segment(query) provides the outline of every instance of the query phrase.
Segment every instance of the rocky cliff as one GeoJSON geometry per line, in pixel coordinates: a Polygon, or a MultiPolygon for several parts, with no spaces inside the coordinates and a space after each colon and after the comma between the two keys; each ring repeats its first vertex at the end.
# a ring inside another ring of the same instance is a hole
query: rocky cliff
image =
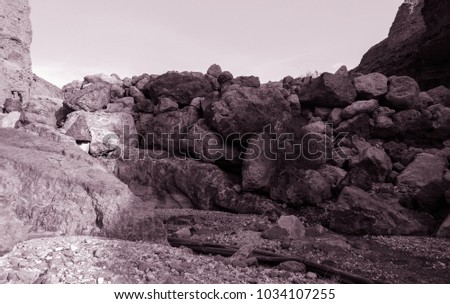
{"type": "Polygon", "coordinates": [[[395,75],[407,75],[416,79],[422,89],[429,89],[441,85],[450,86],[450,60],[448,55],[450,51],[450,10],[450,0],[420,0],[412,12],[409,4],[405,3],[401,5],[387,38],[370,49],[363,57],[360,64],[354,71],[362,73],[380,72],[388,76],[395,75]]]}
{"type": "Polygon", "coordinates": [[[3,105],[6,99],[11,98],[27,103],[30,98],[30,89],[33,77],[31,66],[30,47],[32,39],[32,33],[30,17],[30,8],[28,0],[20,0],[14,1],[4,0],[0,0],[0,107],[3,105]]]}

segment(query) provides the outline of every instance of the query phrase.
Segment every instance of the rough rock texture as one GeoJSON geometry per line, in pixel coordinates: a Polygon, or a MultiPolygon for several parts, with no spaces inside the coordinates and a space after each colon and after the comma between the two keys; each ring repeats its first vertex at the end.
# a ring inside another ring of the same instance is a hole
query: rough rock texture
{"type": "Polygon", "coordinates": [[[48,96],[46,97],[62,99],[64,98],[62,89],[34,74],[33,75],[33,80],[31,86],[31,96],[48,96]]]}
{"type": "Polygon", "coordinates": [[[449,215],[446,220],[442,223],[439,229],[436,234],[437,237],[448,238],[450,238],[450,215],[449,215]]]}
{"type": "Polygon", "coordinates": [[[223,136],[242,135],[249,133],[259,133],[263,131],[264,127],[270,125],[274,130],[277,123],[289,123],[291,118],[289,102],[284,97],[281,91],[277,89],[266,88],[238,87],[234,90],[230,90],[224,93],[220,101],[214,102],[206,109],[205,116],[208,123],[223,136]]]}
{"type": "Polygon", "coordinates": [[[363,57],[360,64],[354,71],[363,73],[380,72],[388,76],[395,75],[407,75],[416,79],[422,89],[429,89],[441,85],[450,86],[450,59],[448,55],[450,51],[450,14],[450,2],[438,0],[420,0],[411,15],[409,7],[406,3],[401,5],[387,38],[370,49],[363,57]]]}
{"type": "Polygon", "coordinates": [[[143,90],[147,97],[148,97],[157,103],[162,98],[169,98],[181,105],[189,105],[194,98],[199,97],[206,97],[213,93],[213,89],[209,81],[204,77],[198,77],[195,75],[176,73],[167,73],[146,84],[143,90]]]}
{"type": "Polygon", "coordinates": [[[445,170],[448,164],[444,158],[426,153],[422,153],[417,155],[414,161],[405,168],[397,178],[397,185],[411,191],[409,198],[414,200],[420,207],[429,212],[435,211],[441,207],[441,203],[443,203],[445,193],[447,186],[443,178],[445,170]]]}
{"type": "Polygon", "coordinates": [[[77,111],[82,110],[92,112],[103,109],[110,102],[111,96],[111,87],[101,83],[90,85],[76,92],[68,97],[64,101],[64,105],[72,110],[77,111]]]}
{"type": "Polygon", "coordinates": [[[371,99],[375,98],[377,99],[383,96],[387,93],[388,89],[388,78],[380,73],[373,73],[361,76],[354,78],[354,86],[359,98],[366,99],[371,99]]]}
{"type": "Polygon", "coordinates": [[[21,123],[23,124],[38,123],[47,125],[56,128],[58,116],[58,112],[62,109],[63,105],[63,101],[60,99],[41,96],[37,96],[35,95],[24,109],[21,116],[21,123]]]}
{"type": "Polygon", "coordinates": [[[15,98],[20,100],[25,104],[30,100],[30,88],[32,83],[33,75],[31,71],[31,66],[30,47],[32,39],[32,33],[30,17],[30,8],[28,0],[19,0],[15,1],[5,0],[1,0],[0,3],[0,109],[6,98],[15,98]]]}
{"type": "Polygon", "coordinates": [[[165,239],[165,231],[160,221],[155,218],[152,210],[143,204],[141,200],[132,194],[128,187],[106,171],[102,165],[79,150],[75,145],[56,143],[15,130],[0,129],[0,181],[0,233],[2,240],[0,244],[0,251],[10,249],[14,244],[35,234],[70,235],[80,234],[89,235],[101,235],[126,239],[161,241],[165,239]]]}
{"type": "Polygon", "coordinates": [[[349,78],[343,75],[336,75],[325,73],[319,77],[312,80],[311,84],[306,85],[301,88],[298,94],[300,99],[300,102],[306,104],[316,106],[328,107],[332,108],[337,107],[345,107],[351,104],[356,99],[356,92],[349,78]]]}
{"type": "Polygon", "coordinates": [[[382,196],[372,195],[356,187],[345,187],[341,193],[334,209],[331,214],[330,228],[338,232],[359,235],[369,234],[374,235],[399,235],[428,234],[432,232],[434,223],[432,217],[406,209],[399,204],[398,200],[388,195],[382,196]]]}
{"type": "Polygon", "coordinates": [[[420,90],[418,85],[416,81],[410,77],[406,76],[390,76],[389,79],[389,88],[386,97],[390,107],[397,110],[405,110],[414,108],[418,102],[420,90]]]}

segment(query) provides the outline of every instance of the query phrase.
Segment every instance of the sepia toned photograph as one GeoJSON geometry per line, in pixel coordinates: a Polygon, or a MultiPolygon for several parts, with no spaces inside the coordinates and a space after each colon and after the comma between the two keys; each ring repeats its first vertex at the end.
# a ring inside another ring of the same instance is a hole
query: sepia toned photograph
{"type": "MultiPolygon", "coordinates": [[[[0,285],[32,284],[54,285],[163,284],[172,286],[219,284],[258,284],[258,291],[247,296],[236,290],[213,299],[301,300],[312,299],[332,300],[340,294],[330,287],[336,284],[450,284],[450,0],[285,0],[220,0],[0,0],[0,285]],[[305,293],[306,284],[323,284],[324,288],[305,293]],[[274,284],[290,286],[283,290],[270,287],[274,284]]],[[[130,294],[117,287],[111,300],[170,299],[152,287],[147,294],[130,294]]],[[[199,292],[195,297],[204,300],[207,295],[199,292]]]]}

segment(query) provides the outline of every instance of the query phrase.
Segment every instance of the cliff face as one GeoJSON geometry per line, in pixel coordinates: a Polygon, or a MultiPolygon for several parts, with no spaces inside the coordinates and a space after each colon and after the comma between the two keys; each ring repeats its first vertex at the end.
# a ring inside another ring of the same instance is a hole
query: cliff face
{"type": "Polygon", "coordinates": [[[21,99],[25,103],[29,102],[30,94],[30,89],[33,77],[31,66],[30,47],[32,39],[32,33],[30,17],[30,8],[28,0],[0,0],[0,108],[7,98],[16,98],[21,99]]]}
{"type": "Polygon", "coordinates": [[[411,14],[408,3],[401,5],[387,38],[370,49],[363,57],[360,64],[354,71],[363,73],[380,72],[389,76],[394,75],[407,75],[415,78],[423,89],[428,89],[442,84],[450,86],[450,55],[450,14],[450,0],[420,0],[411,14]]]}

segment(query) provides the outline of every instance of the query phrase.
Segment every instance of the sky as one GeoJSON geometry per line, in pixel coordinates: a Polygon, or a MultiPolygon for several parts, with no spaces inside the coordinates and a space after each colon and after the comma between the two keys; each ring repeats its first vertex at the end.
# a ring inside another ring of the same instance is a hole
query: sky
{"type": "Polygon", "coordinates": [[[402,0],[220,0],[30,0],[32,11],[33,41],[31,51],[34,73],[61,87],[72,80],[82,80],[85,75],[100,73],[116,73],[122,78],[145,73],[152,74],[162,74],[168,71],[194,71],[205,72],[211,64],[216,63],[236,76],[247,75],[259,76],[262,82],[279,80],[288,75],[297,77],[313,71],[334,72],[344,63],[349,69],[357,66],[366,50],[386,37],[402,0]]]}

